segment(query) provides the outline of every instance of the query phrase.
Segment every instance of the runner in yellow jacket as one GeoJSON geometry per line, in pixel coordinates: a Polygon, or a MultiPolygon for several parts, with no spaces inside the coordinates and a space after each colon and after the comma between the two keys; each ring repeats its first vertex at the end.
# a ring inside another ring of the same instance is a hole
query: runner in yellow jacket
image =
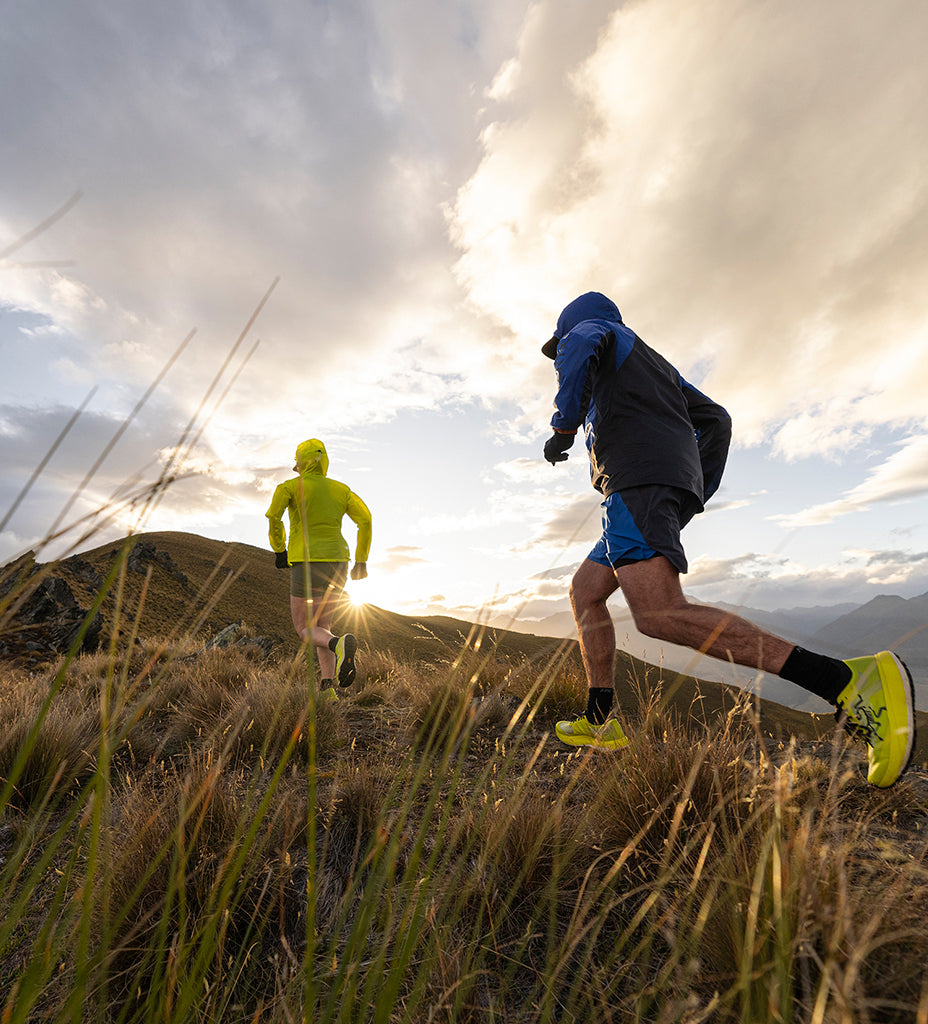
{"type": "Polygon", "coordinates": [[[269,521],[269,538],[278,569],[290,568],[290,601],[292,621],[300,639],[314,644],[322,677],[321,688],[330,699],[335,697],[334,680],[347,687],[355,680],[356,637],[349,633],[337,638],[330,630],[333,615],[348,575],[349,546],[341,532],[341,521],[346,514],[357,524],[358,532],[352,579],[365,579],[372,534],[371,514],[365,503],[344,484],[327,477],[329,461],[324,444],[316,438],[302,442],[296,449],[294,469],[298,475],[278,485],[266,514],[269,521]],[[283,523],[284,511],[289,514],[289,541],[283,523]],[[308,618],[308,605],[312,602],[312,618],[308,618]]]}

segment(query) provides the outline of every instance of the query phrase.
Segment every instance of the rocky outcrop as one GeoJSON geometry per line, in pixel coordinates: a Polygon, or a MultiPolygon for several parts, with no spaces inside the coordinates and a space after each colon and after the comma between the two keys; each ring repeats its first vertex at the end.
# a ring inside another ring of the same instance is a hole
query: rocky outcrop
{"type": "Polygon", "coordinates": [[[187,577],[175,564],[169,553],[157,549],[154,544],[146,541],[134,543],[127,558],[127,568],[131,571],[142,574],[146,573],[149,566],[158,566],[175,579],[185,588],[189,588],[189,582],[187,577]]]}
{"type": "MultiPolygon", "coordinates": [[[[0,657],[20,661],[30,665],[49,660],[70,651],[77,643],[80,652],[94,651],[99,646],[102,621],[98,612],[88,621],[90,610],[79,603],[69,582],[63,576],[37,564],[33,553],[29,552],[5,569],[0,585],[0,598],[4,599],[5,608],[0,616],[0,657]]],[[[96,591],[103,582],[94,568],[82,560],[74,559],[69,566],[72,573],[86,577],[86,584],[96,591]]]]}

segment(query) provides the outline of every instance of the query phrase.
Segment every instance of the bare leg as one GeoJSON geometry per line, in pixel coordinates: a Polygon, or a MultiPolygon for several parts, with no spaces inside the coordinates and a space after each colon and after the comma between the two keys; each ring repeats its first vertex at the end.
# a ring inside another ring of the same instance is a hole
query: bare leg
{"type": "Polygon", "coordinates": [[[656,557],[616,569],[615,574],[638,629],[646,635],[697,650],[719,659],[754,668],[773,674],[778,674],[795,645],[761,629],[745,619],[717,608],[689,603],[681,590],[679,574],[664,556],[656,557]]]}
{"type": "Polygon", "coordinates": [[[322,680],[333,680],[335,675],[335,653],[329,649],[329,642],[333,637],[330,627],[340,592],[330,587],[321,598],[312,600],[313,614],[311,634],[311,640],[315,647],[317,657],[320,667],[322,680]]]}
{"type": "Polygon", "coordinates": [[[616,645],[614,626],[606,604],[607,599],[618,589],[618,583],[612,569],[586,558],[577,571],[571,581],[570,596],[573,613],[577,625],[580,648],[589,686],[610,688],[614,687],[614,666],[616,645]]]}
{"type": "Polygon", "coordinates": [[[333,635],[329,629],[334,608],[334,602],[328,601],[326,596],[320,601],[303,599],[291,595],[291,615],[295,629],[303,642],[311,642],[314,646],[321,673],[321,679],[334,679],[335,655],[327,646],[333,635]],[[309,625],[309,608],[312,604],[312,626],[309,625]]]}
{"type": "Polygon", "coordinates": [[[308,620],[307,609],[308,602],[304,599],[290,595],[290,605],[292,621],[295,629],[301,641],[307,641],[307,624],[308,620]]]}

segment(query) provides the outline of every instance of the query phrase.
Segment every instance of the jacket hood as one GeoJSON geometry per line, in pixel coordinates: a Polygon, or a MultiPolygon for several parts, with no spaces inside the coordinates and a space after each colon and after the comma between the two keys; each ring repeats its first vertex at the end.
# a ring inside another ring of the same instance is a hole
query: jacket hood
{"type": "Polygon", "coordinates": [[[554,334],[542,347],[543,354],[552,359],[556,358],[558,342],[580,323],[587,320],[601,320],[623,324],[621,314],[615,303],[600,292],[588,292],[569,303],[560,314],[554,334]]]}
{"type": "Polygon", "coordinates": [[[302,474],[312,474],[326,476],[329,464],[329,459],[324,445],[319,439],[310,439],[299,444],[296,449],[294,470],[302,474]]]}

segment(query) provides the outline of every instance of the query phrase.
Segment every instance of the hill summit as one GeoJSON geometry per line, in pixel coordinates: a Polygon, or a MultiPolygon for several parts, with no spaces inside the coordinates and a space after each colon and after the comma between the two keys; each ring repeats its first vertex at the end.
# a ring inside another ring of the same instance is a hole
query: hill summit
{"type": "MultiPolygon", "coordinates": [[[[3,568],[0,578],[0,593],[17,594],[0,625],[0,659],[35,667],[67,652],[83,633],[83,649],[114,642],[118,649],[134,639],[195,637],[206,643],[233,624],[246,627],[272,658],[292,657],[300,648],[290,620],[288,574],[276,569],[271,552],[248,544],[215,540],[184,532],[152,532],[104,545],[54,563],[38,563],[30,553],[3,568]]],[[[577,641],[545,637],[476,624],[444,616],[409,616],[369,605],[355,606],[345,603],[336,614],[336,631],[356,633],[361,644],[359,662],[363,673],[364,651],[386,650],[413,663],[452,664],[463,649],[482,650],[485,657],[516,664],[536,664],[540,669],[558,661],[581,670],[577,641]]],[[[660,684],[666,702],[684,716],[695,713],[708,722],[729,711],[743,694],[737,688],[652,666],[620,650],[617,657],[616,694],[620,706],[635,706],[640,689],[660,684]]],[[[817,738],[833,731],[831,716],[811,715],[759,698],[756,703],[764,729],[772,735],[817,738]]],[[[928,728],[923,728],[917,758],[928,756],[928,728]]]]}

